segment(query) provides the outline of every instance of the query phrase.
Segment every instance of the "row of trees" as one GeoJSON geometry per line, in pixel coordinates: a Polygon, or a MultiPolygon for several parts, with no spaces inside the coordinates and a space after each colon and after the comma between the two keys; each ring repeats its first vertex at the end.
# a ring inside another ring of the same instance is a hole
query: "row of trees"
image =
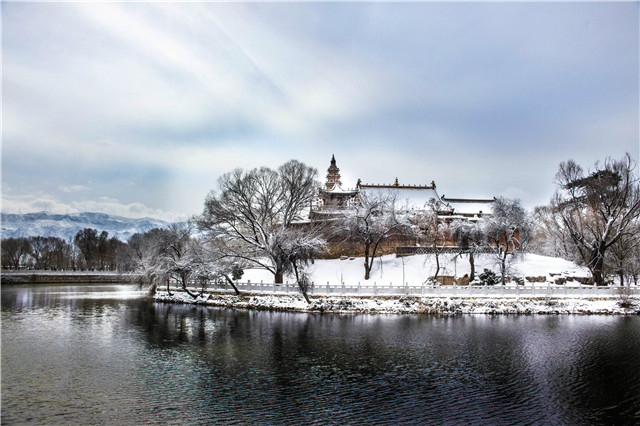
{"type": "Polygon", "coordinates": [[[2,239],[1,252],[2,268],[7,269],[17,269],[24,268],[48,270],[73,270],[78,269],[101,270],[129,270],[134,268],[127,249],[127,244],[114,237],[109,238],[109,233],[103,230],[100,234],[96,229],[86,228],[78,232],[73,239],[67,241],[57,237],[46,237],[38,236],[2,239]]]}

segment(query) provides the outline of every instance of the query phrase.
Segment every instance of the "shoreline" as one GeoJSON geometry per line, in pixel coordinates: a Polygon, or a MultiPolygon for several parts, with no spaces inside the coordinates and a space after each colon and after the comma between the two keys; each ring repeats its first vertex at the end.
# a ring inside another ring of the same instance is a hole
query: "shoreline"
{"type": "Polygon", "coordinates": [[[0,274],[0,285],[37,284],[134,284],[138,276],[133,274],[107,271],[55,271],[26,270],[22,271],[2,271],[0,274]]]}
{"type": "Polygon", "coordinates": [[[156,302],[173,303],[227,308],[312,313],[353,314],[415,314],[448,315],[474,314],[507,315],[517,314],[530,315],[534,314],[551,315],[569,314],[582,315],[640,315],[640,297],[630,297],[628,307],[622,307],[620,297],[600,298],[534,298],[520,297],[516,298],[456,297],[385,296],[309,296],[312,303],[307,303],[301,295],[278,295],[263,293],[245,293],[239,296],[233,294],[218,292],[208,292],[196,299],[184,292],[174,291],[171,297],[165,291],[159,290],[152,297],[156,302]]]}

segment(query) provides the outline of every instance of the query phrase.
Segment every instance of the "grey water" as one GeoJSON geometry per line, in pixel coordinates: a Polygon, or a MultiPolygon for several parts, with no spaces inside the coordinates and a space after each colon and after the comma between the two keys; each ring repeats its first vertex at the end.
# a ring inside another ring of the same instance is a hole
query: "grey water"
{"type": "Polygon", "coordinates": [[[125,285],[93,286],[2,286],[1,302],[2,360],[2,424],[126,424],[155,423],[304,424],[640,424],[640,318],[615,316],[509,316],[331,315],[232,310],[154,303],[134,287],[125,285]]]}

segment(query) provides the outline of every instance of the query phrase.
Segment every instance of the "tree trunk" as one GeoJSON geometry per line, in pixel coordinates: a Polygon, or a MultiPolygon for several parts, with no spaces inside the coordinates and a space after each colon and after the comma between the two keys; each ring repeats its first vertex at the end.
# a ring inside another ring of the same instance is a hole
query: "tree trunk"
{"type": "Polygon", "coordinates": [[[231,285],[237,296],[240,296],[241,293],[240,292],[233,282],[229,277],[229,276],[225,274],[224,277],[230,285],[231,285]]]}
{"type": "Polygon", "coordinates": [[[170,292],[170,280],[168,277],[166,281],[167,291],[168,295],[170,296],[174,295],[170,292]]]}
{"type": "Polygon", "coordinates": [[[504,251],[500,260],[501,262],[500,266],[501,268],[501,279],[502,285],[506,285],[506,258],[508,254],[506,247],[505,247],[504,251]]]}
{"type": "Polygon", "coordinates": [[[593,266],[590,268],[592,272],[593,278],[595,285],[600,286],[604,286],[604,251],[599,247],[592,251],[591,262],[593,266]]]}
{"type": "Polygon", "coordinates": [[[197,298],[199,294],[191,292],[187,287],[187,280],[183,277],[182,279],[181,277],[182,285],[182,289],[193,298],[197,298]]]}
{"type": "Polygon", "coordinates": [[[365,253],[364,260],[364,264],[365,272],[364,279],[367,280],[370,278],[370,274],[371,266],[369,262],[369,254],[370,246],[369,244],[365,244],[365,250],[364,255],[365,253]]]}
{"type": "Polygon", "coordinates": [[[311,302],[307,294],[307,293],[306,289],[301,281],[298,273],[298,269],[296,264],[294,260],[293,265],[293,267],[296,278],[299,288],[305,299],[308,304],[311,304],[311,302]]]}
{"type": "Polygon", "coordinates": [[[470,273],[469,281],[471,282],[472,281],[475,279],[475,269],[474,256],[473,252],[469,252],[470,273]]]}
{"type": "Polygon", "coordinates": [[[434,242],[434,253],[436,261],[436,270],[434,276],[434,280],[438,281],[437,280],[437,278],[439,274],[440,265],[439,262],[439,254],[437,246],[437,243],[434,242]]]}
{"type": "Polygon", "coordinates": [[[275,283],[279,283],[279,284],[283,283],[283,273],[284,275],[283,269],[281,265],[276,265],[276,269],[274,275],[274,279],[275,283]]]}

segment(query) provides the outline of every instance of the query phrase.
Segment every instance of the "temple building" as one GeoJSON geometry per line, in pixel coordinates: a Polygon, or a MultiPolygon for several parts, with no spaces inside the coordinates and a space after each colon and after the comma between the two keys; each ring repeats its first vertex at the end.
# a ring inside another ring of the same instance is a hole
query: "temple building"
{"type": "Polygon", "coordinates": [[[311,206],[310,219],[315,220],[324,220],[334,218],[357,203],[359,196],[392,196],[400,208],[406,208],[413,211],[428,211],[432,203],[436,206],[439,219],[448,222],[458,219],[476,221],[484,215],[491,214],[491,206],[495,199],[476,199],[448,198],[437,194],[435,181],[428,185],[404,185],[399,183],[397,177],[392,185],[363,184],[359,178],[354,189],[343,189],[339,170],[336,164],[335,156],[332,156],[324,187],[320,189],[317,200],[311,206]]]}
{"type": "Polygon", "coordinates": [[[491,215],[492,211],[492,205],[496,198],[488,199],[475,199],[449,198],[444,195],[440,198],[443,204],[443,211],[439,213],[439,217],[450,222],[456,219],[464,219],[473,221],[477,221],[484,215],[491,215]]]}
{"type": "Polygon", "coordinates": [[[338,215],[345,209],[351,207],[356,200],[358,192],[358,189],[347,190],[343,189],[340,178],[339,169],[336,164],[335,156],[332,156],[331,162],[327,172],[325,187],[320,189],[317,200],[312,205],[310,216],[311,220],[318,220],[329,219],[338,215]]]}

